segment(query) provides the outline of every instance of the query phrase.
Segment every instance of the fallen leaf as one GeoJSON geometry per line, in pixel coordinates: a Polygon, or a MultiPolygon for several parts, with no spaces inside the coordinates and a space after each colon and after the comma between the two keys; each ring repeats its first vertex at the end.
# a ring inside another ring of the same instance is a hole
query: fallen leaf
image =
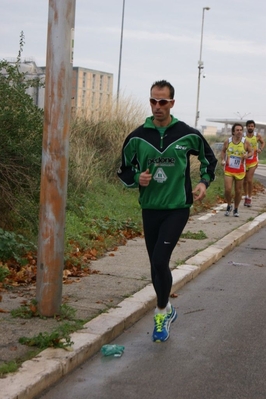
{"type": "Polygon", "coordinates": [[[37,307],[35,306],[36,305],[30,304],[29,309],[30,307],[31,312],[35,314],[37,311],[37,307]]]}
{"type": "Polygon", "coordinates": [[[172,298],[177,298],[178,296],[178,294],[174,293],[169,296],[172,298]]]}

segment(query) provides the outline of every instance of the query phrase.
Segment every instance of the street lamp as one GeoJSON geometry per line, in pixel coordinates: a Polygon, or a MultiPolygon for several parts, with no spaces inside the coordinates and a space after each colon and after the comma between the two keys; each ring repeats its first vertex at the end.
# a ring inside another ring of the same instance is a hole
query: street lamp
{"type": "Polygon", "coordinates": [[[119,100],[120,84],[121,66],[122,54],[123,35],[124,19],[125,1],[126,0],[123,0],[122,14],[121,31],[120,47],[119,62],[118,76],[117,93],[117,105],[119,100]]]}
{"type": "Polygon", "coordinates": [[[242,119],[250,114],[251,113],[245,113],[242,117],[240,113],[241,112],[236,112],[235,114],[239,116],[240,120],[244,120],[242,119]]]}
{"type": "Polygon", "coordinates": [[[204,67],[204,65],[202,59],[202,52],[203,36],[204,18],[205,9],[206,10],[210,10],[210,7],[204,7],[202,13],[202,21],[201,32],[200,51],[200,55],[198,63],[198,79],[197,96],[196,111],[195,124],[195,128],[197,128],[198,121],[199,117],[199,102],[200,88],[200,84],[201,74],[204,67]]]}

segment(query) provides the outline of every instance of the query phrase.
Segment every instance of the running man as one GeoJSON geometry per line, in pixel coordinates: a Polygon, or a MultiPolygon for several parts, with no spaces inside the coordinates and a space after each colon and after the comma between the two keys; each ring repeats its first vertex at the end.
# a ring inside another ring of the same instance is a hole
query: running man
{"type": "Polygon", "coordinates": [[[255,171],[258,165],[258,154],[265,148],[265,143],[260,133],[255,132],[255,128],[256,124],[255,124],[254,120],[248,120],[246,123],[246,131],[244,134],[244,136],[251,146],[253,151],[253,155],[246,159],[246,174],[244,180],[243,186],[245,195],[244,206],[251,207],[251,201],[253,186],[253,180],[255,171]]]}
{"type": "Polygon", "coordinates": [[[165,80],[160,80],[151,85],[149,101],[153,115],[146,118],[145,122],[126,137],[122,151],[122,161],[118,176],[125,186],[132,188],[139,188],[139,202],[142,209],[142,213],[145,241],[151,268],[151,278],[157,298],[157,304],[154,317],[154,328],[152,338],[154,342],[163,342],[168,339],[170,326],[177,316],[176,310],[169,301],[172,285],[172,275],[169,265],[171,255],[188,220],[193,200],[200,200],[205,197],[207,188],[214,179],[217,160],[211,148],[200,132],[174,117],[171,112],[175,102],[174,95],[175,91],[173,86],[165,80]],[[190,156],[196,156],[200,162],[199,181],[193,189],[190,174],[190,156]]]}
{"type": "Polygon", "coordinates": [[[247,142],[243,136],[243,126],[237,123],[232,126],[232,136],[225,140],[221,153],[221,163],[224,167],[224,194],[227,205],[225,216],[229,216],[233,208],[232,203],[232,189],[234,183],[234,207],[233,214],[235,217],[239,217],[238,208],[242,197],[243,183],[246,171],[245,165],[246,159],[252,155],[252,150],[251,145],[247,142]]]}

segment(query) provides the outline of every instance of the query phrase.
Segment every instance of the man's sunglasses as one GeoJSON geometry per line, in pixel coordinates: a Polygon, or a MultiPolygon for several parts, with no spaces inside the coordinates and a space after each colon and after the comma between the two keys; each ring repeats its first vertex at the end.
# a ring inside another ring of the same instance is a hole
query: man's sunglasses
{"type": "Polygon", "coordinates": [[[153,105],[157,105],[158,102],[160,106],[164,106],[169,102],[173,101],[173,99],[160,99],[150,98],[150,103],[153,105]]]}

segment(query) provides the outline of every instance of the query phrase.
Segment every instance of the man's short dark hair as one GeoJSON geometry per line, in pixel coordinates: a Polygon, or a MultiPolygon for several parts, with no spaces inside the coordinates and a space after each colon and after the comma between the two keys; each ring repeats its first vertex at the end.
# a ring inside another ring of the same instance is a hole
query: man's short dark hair
{"type": "Polygon", "coordinates": [[[168,87],[170,92],[170,99],[174,99],[175,90],[174,88],[168,81],[164,80],[159,80],[161,81],[157,81],[152,84],[150,91],[155,87],[164,88],[164,87],[168,87]]]}
{"type": "Polygon", "coordinates": [[[249,124],[254,124],[255,127],[256,125],[254,120],[247,120],[246,124],[246,128],[249,124]]]}

